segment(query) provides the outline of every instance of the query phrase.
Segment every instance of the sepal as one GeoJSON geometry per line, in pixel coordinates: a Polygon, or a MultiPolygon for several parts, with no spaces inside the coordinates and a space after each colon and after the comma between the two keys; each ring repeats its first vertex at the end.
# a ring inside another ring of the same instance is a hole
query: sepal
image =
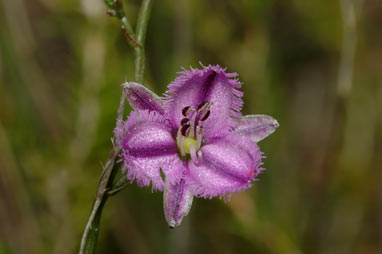
{"type": "Polygon", "coordinates": [[[238,126],[234,129],[235,133],[239,134],[244,135],[252,139],[256,143],[262,140],[274,132],[279,126],[279,124],[276,119],[266,115],[247,115],[238,119],[238,126]]]}
{"type": "Polygon", "coordinates": [[[163,115],[164,111],[161,98],[153,92],[147,88],[140,84],[135,82],[127,82],[122,85],[124,94],[132,107],[137,110],[144,110],[155,111],[163,115]]]}

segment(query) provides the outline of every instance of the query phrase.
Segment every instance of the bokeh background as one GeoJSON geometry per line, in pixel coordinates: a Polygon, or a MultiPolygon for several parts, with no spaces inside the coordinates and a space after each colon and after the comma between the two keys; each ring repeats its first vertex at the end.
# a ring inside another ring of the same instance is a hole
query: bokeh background
{"type": "MultiPolygon", "coordinates": [[[[150,188],[139,189],[134,183],[108,200],[102,217],[98,253],[368,253],[382,253],[382,189],[382,0],[238,0],[234,1],[212,0],[157,0],[154,4],[147,37],[145,85],[158,93],[163,93],[181,67],[198,67],[199,60],[204,64],[219,64],[240,75],[244,93],[244,114],[268,114],[279,120],[280,129],[259,144],[267,157],[264,161],[266,169],[252,189],[233,196],[229,204],[217,198],[211,200],[195,199],[190,213],[179,228],[169,230],[164,218],[161,193],[152,193],[150,188]]],[[[84,226],[87,221],[101,171],[109,150],[121,91],[120,83],[133,79],[133,52],[122,34],[118,20],[105,15],[106,7],[101,0],[0,0],[0,253],[77,253],[84,226]]],[[[124,0],[124,7],[131,23],[135,25],[140,0],[124,0]]]]}

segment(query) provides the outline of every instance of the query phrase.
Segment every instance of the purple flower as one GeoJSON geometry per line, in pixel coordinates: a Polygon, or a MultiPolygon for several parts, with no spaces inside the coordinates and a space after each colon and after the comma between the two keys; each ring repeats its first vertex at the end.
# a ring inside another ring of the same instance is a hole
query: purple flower
{"type": "Polygon", "coordinates": [[[182,71],[174,82],[169,85],[169,89],[162,99],[141,85],[131,82],[122,85],[127,99],[134,109],[126,121],[118,121],[115,131],[116,140],[121,148],[124,164],[124,172],[130,181],[136,180],[139,186],[148,186],[152,184],[153,190],[164,190],[164,210],[166,219],[170,227],[178,226],[189,211],[194,197],[211,198],[217,196],[223,196],[250,188],[257,175],[263,170],[261,161],[262,155],[256,143],[272,133],[278,126],[277,121],[269,116],[261,115],[242,116],[240,112],[243,104],[241,97],[243,93],[238,90],[241,86],[236,73],[228,73],[218,66],[203,67],[203,69],[194,69],[182,71]]]}

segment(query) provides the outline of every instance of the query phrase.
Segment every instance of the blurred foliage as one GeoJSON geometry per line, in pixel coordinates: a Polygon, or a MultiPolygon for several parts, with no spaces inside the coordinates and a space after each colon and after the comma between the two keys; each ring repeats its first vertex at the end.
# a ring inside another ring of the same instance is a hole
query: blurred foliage
{"type": "MultiPolygon", "coordinates": [[[[238,74],[244,84],[244,114],[257,113],[268,114],[279,120],[281,128],[259,145],[267,157],[264,161],[267,170],[251,190],[235,195],[228,204],[217,198],[210,200],[197,199],[181,227],[170,231],[163,217],[162,194],[130,185],[106,204],[101,227],[98,253],[382,253],[382,197],[380,183],[382,176],[382,45],[382,2],[378,0],[283,0],[240,0],[234,1],[212,0],[155,1],[148,29],[145,85],[161,94],[182,67],[198,67],[199,60],[204,64],[219,64],[238,74]]],[[[121,90],[119,84],[133,78],[133,53],[120,30],[118,21],[105,15],[106,8],[101,0],[1,0],[0,14],[0,253],[73,253],[78,250],[80,239],[90,211],[101,169],[110,146],[121,90]]],[[[126,0],[124,7],[130,21],[134,26],[140,1],[126,0]]]]}

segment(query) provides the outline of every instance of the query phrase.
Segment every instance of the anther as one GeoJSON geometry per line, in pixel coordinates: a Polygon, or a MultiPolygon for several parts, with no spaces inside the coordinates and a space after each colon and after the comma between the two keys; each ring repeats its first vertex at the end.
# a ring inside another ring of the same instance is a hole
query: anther
{"type": "Polygon", "coordinates": [[[208,118],[210,114],[210,110],[209,110],[205,112],[201,117],[199,121],[204,121],[208,118]]]}
{"type": "Polygon", "coordinates": [[[194,163],[194,164],[199,165],[199,161],[197,156],[196,149],[194,146],[191,146],[189,150],[190,150],[190,152],[191,158],[194,163]]]}
{"type": "Polygon", "coordinates": [[[182,114],[183,116],[187,116],[192,110],[193,108],[191,106],[187,106],[182,109],[182,114]]]}
{"type": "Polygon", "coordinates": [[[200,112],[200,111],[208,106],[209,106],[210,102],[206,101],[201,103],[200,103],[197,108],[197,111],[200,112]]]}
{"type": "Polygon", "coordinates": [[[191,120],[190,121],[190,126],[191,130],[190,131],[191,137],[193,137],[194,139],[195,135],[195,130],[196,118],[198,114],[196,113],[195,112],[192,116],[191,120]]]}
{"type": "Polygon", "coordinates": [[[187,124],[181,127],[181,133],[183,136],[187,136],[190,130],[190,124],[187,124]]]}
{"type": "Polygon", "coordinates": [[[201,146],[202,140],[202,130],[203,130],[202,126],[197,126],[196,130],[197,146],[198,150],[201,146]]]}
{"type": "Polygon", "coordinates": [[[189,124],[190,120],[189,118],[183,118],[181,121],[181,126],[184,126],[185,124],[189,124]]]}

